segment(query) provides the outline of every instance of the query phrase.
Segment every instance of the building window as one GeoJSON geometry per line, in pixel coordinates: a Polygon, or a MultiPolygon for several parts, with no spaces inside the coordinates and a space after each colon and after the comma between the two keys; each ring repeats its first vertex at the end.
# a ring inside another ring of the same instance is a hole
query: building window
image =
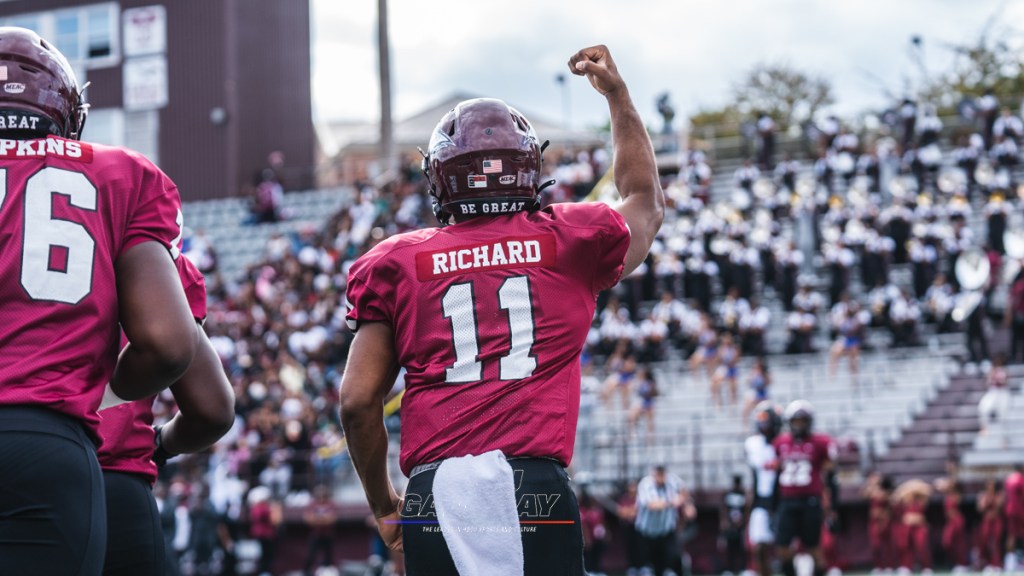
{"type": "Polygon", "coordinates": [[[82,7],[53,11],[26,14],[0,19],[0,25],[9,26],[18,26],[34,30],[44,38],[52,40],[72,65],[84,64],[86,68],[95,68],[116,65],[119,59],[119,42],[118,31],[119,5],[114,2],[105,2],[82,7]]]}
{"type": "Polygon", "coordinates": [[[83,139],[90,142],[114,146],[125,145],[125,133],[124,112],[118,108],[105,108],[101,109],[89,109],[83,135],[83,139]]]}

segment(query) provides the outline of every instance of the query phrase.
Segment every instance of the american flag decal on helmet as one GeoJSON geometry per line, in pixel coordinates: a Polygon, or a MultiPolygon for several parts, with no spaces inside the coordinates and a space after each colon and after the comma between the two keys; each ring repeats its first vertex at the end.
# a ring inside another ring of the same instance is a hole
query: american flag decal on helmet
{"type": "Polygon", "coordinates": [[[484,174],[495,173],[501,173],[503,169],[502,164],[502,160],[498,159],[496,160],[483,160],[482,170],[484,174]]]}

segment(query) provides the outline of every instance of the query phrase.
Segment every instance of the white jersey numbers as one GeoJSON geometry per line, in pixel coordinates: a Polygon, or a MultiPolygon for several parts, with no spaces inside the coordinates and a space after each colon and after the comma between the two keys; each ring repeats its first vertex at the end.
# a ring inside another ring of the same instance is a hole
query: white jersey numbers
{"type": "MultiPolygon", "coordinates": [[[[499,379],[504,380],[518,380],[531,376],[536,366],[536,358],[530,354],[535,338],[534,317],[531,300],[529,280],[527,276],[514,276],[505,280],[498,291],[498,301],[500,308],[507,311],[510,340],[510,351],[499,360],[499,379]]],[[[456,360],[454,364],[446,369],[446,383],[467,383],[482,380],[483,366],[479,358],[479,336],[476,312],[476,301],[472,282],[452,284],[446,291],[442,299],[443,317],[450,319],[456,360]]]]}

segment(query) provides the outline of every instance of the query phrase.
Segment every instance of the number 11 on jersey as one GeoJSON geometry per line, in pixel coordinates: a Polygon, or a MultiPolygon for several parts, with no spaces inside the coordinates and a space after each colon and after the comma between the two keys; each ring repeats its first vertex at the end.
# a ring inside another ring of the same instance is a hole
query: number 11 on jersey
{"type": "MultiPolygon", "coordinates": [[[[535,328],[529,280],[526,275],[508,277],[497,292],[499,307],[507,311],[511,344],[508,354],[501,358],[499,364],[499,380],[518,380],[531,376],[537,363],[531,352],[535,336],[535,328]]],[[[476,298],[472,281],[450,285],[442,299],[443,315],[451,321],[456,362],[446,369],[445,383],[468,383],[482,380],[483,367],[479,357],[480,348],[476,308],[476,298]]]]}

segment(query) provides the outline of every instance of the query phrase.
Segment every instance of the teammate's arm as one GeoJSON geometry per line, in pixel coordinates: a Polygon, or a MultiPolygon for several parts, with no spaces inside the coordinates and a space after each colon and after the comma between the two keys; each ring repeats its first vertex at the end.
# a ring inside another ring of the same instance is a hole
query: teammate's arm
{"type": "Polygon", "coordinates": [[[607,48],[602,45],[582,49],[570,58],[569,67],[573,74],[586,76],[596,90],[607,98],[610,113],[613,144],[613,170],[615,185],[623,201],[616,209],[624,218],[630,230],[631,237],[622,275],[626,276],[644,261],[663,221],[665,201],[658,174],[654,152],[646,129],[631,99],[626,86],[607,48]]]}
{"type": "Polygon", "coordinates": [[[112,393],[125,400],[135,400],[154,395],[177,380],[187,369],[195,354],[197,330],[175,266],[166,246],[154,241],[146,241],[131,247],[117,259],[115,266],[120,322],[130,344],[123,349],[110,382],[112,393]]]}
{"type": "Polygon", "coordinates": [[[401,527],[393,522],[400,518],[400,499],[390,479],[387,466],[388,438],[383,419],[384,399],[394,383],[399,371],[391,326],[380,322],[370,322],[360,326],[352,342],[340,388],[340,405],[342,425],[346,436],[353,465],[361,482],[382,537],[392,550],[402,550],[401,527]]]}
{"type": "Polygon", "coordinates": [[[161,444],[166,452],[171,455],[204,450],[221,438],[231,427],[234,421],[234,393],[217,353],[202,328],[196,323],[197,347],[195,357],[182,377],[170,387],[179,411],[170,421],[161,428],[161,444]]]}

